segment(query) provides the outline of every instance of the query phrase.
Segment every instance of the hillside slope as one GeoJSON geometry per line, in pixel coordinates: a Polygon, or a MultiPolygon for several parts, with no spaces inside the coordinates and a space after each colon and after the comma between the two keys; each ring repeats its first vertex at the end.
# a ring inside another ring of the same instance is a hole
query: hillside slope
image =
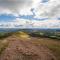
{"type": "Polygon", "coordinates": [[[37,45],[31,42],[30,40],[35,40],[35,38],[28,39],[24,40],[19,38],[15,36],[12,36],[5,39],[8,41],[9,41],[8,47],[4,50],[0,56],[0,60],[56,60],[55,56],[54,56],[48,48],[40,44],[41,45],[37,45]]]}

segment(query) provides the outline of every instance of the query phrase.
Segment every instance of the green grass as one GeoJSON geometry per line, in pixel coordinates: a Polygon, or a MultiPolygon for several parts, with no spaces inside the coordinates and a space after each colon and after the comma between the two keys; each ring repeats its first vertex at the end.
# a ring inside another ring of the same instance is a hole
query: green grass
{"type": "Polygon", "coordinates": [[[4,32],[0,32],[0,39],[2,39],[12,35],[13,33],[4,32]]]}
{"type": "Polygon", "coordinates": [[[57,32],[40,32],[36,31],[38,32],[33,32],[30,34],[31,36],[40,37],[47,37],[48,38],[60,40],[60,34],[57,32]]]}

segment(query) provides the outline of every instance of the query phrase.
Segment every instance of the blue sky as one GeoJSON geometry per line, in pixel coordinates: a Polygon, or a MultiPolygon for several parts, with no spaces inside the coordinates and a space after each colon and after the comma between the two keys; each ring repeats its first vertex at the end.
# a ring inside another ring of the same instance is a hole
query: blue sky
{"type": "Polygon", "coordinates": [[[49,18],[43,18],[45,17],[41,18],[34,18],[35,15],[34,10],[33,8],[31,9],[32,15],[21,15],[17,16],[17,17],[12,14],[1,14],[0,17],[0,21],[11,21],[16,19],[17,18],[25,19],[32,20],[47,20],[49,18]]]}
{"type": "Polygon", "coordinates": [[[17,19],[16,18],[16,17],[10,14],[9,15],[5,14],[1,14],[3,15],[0,15],[0,21],[9,21],[17,19]]]}
{"type": "Polygon", "coordinates": [[[45,3],[49,1],[50,0],[42,0],[42,3],[45,3]]]}
{"type": "Polygon", "coordinates": [[[7,21],[11,21],[16,19],[17,18],[23,19],[34,20],[48,20],[48,18],[34,18],[33,15],[28,15],[24,16],[26,15],[21,15],[18,17],[14,16],[10,14],[9,15],[5,14],[1,14],[3,15],[0,15],[0,21],[5,21],[5,22],[7,21]]]}
{"type": "MultiPolygon", "coordinates": [[[[60,0],[0,0],[0,25],[1,23],[1,22],[5,22],[5,24],[7,20],[7,22],[11,21],[16,21],[17,19],[21,20],[21,19],[26,20],[30,20],[34,21],[32,20],[41,21],[45,21],[45,20],[49,22],[45,22],[48,23],[49,26],[49,23],[50,19],[52,21],[50,23],[55,22],[57,22],[59,19],[59,22],[57,24],[59,27],[60,17],[60,0]]],[[[52,26],[56,25],[53,23],[52,26]]],[[[14,23],[15,22],[13,22],[13,23],[14,23]]],[[[50,28],[51,28],[51,27],[50,26],[50,28]]]]}

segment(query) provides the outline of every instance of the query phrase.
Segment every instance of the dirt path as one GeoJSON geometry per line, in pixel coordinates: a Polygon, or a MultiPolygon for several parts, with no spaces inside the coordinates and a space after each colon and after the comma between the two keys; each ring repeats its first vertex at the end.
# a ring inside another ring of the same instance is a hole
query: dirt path
{"type": "MultiPolygon", "coordinates": [[[[34,44],[29,40],[24,41],[24,40],[19,39],[15,37],[10,37],[6,39],[9,41],[9,45],[8,46],[2,53],[0,57],[0,60],[56,60],[54,56],[53,56],[49,50],[50,49],[48,49],[45,47],[41,45],[39,45],[39,46],[34,44]]],[[[32,39],[34,39],[33,37],[32,39]]]]}

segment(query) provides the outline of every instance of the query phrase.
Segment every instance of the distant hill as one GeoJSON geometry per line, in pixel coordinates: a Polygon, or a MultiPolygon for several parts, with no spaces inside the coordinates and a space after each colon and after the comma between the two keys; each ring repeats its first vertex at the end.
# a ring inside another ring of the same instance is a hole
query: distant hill
{"type": "Polygon", "coordinates": [[[37,28],[25,29],[13,28],[0,28],[0,32],[11,32],[22,31],[30,32],[41,31],[55,31],[53,32],[59,31],[60,33],[60,29],[41,29],[37,28]]]}

